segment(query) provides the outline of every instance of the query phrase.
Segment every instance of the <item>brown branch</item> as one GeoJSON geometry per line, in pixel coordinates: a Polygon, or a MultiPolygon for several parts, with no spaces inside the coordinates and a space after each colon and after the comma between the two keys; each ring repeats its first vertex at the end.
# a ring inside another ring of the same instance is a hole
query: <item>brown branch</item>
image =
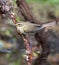
{"type": "Polygon", "coordinates": [[[32,49],[31,50],[30,45],[29,41],[25,35],[18,33],[22,38],[24,42],[24,44],[26,48],[29,53],[28,55],[29,59],[27,63],[27,65],[31,65],[33,59],[32,52],[31,53],[32,49]]]}
{"type": "Polygon", "coordinates": [[[29,7],[28,6],[28,5],[25,0],[17,0],[16,2],[19,8],[21,13],[27,22],[28,21],[32,22],[35,23],[33,22],[37,23],[39,21],[33,16],[32,12],[31,12],[29,7]]]}
{"type": "MultiPolygon", "coordinates": [[[[19,32],[18,33],[20,36],[20,38],[21,36],[24,42],[25,48],[26,46],[27,51],[29,51],[32,56],[31,52],[29,40],[28,41],[27,37],[19,32]]],[[[14,15],[12,14],[10,14],[10,16],[14,24],[18,23],[17,22],[17,21],[14,15]]],[[[27,63],[29,65],[30,64],[31,65],[31,62],[29,62],[33,59],[31,57],[27,63]]],[[[30,57],[29,54],[28,56],[30,57]]]]}
{"type": "Polygon", "coordinates": [[[48,55],[49,55],[50,51],[49,44],[47,44],[46,39],[45,41],[46,37],[42,36],[44,34],[40,34],[36,33],[35,36],[36,39],[39,44],[39,41],[42,47],[42,52],[41,56],[39,56],[36,60],[34,64],[34,65],[38,64],[37,65],[41,64],[39,65],[46,64],[46,60],[48,55]]]}
{"type": "Polygon", "coordinates": [[[41,34],[39,34],[37,33],[35,34],[35,37],[37,41],[39,43],[39,41],[43,49],[42,50],[43,53],[42,53],[42,58],[45,57],[49,54],[49,51],[48,51],[49,50],[49,45],[48,46],[46,41],[46,37],[44,37],[44,35],[41,33],[41,34]],[[48,49],[48,50],[47,49],[48,49]]]}

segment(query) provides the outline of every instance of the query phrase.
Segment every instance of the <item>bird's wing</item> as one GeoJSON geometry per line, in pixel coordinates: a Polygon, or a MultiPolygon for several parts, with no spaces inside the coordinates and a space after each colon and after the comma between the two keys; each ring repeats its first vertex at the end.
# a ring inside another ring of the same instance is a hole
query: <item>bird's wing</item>
{"type": "MultiPolygon", "coordinates": [[[[41,28],[43,26],[39,24],[35,24],[35,23],[29,23],[29,24],[26,29],[24,29],[24,32],[26,32],[26,33],[34,33],[37,32],[43,28],[41,28]],[[29,29],[29,30],[28,30],[29,29]]],[[[25,28],[25,27],[24,27],[25,28]]]]}
{"type": "Polygon", "coordinates": [[[43,29],[44,29],[42,26],[40,27],[36,27],[33,31],[33,32],[37,32],[42,30],[43,29]]]}
{"type": "Polygon", "coordinates": [[[41,25],[37,24],[33,24],[35,25],[35,30],[34,28],[33,32],[37,32],[47,27],[52,27],[56,26],[56,22],[54,21],[55,22],[46,23],[41,25]]]}
{"type": "Polygon", "coordinates": [[[52,22],[43,24],[42,26],[43,28],[48,27],[52,27],[56,26],[56,22],[54,21],[52,22]]]}
{"type": "Polygon", "coordinates": [[[31,24],[37,27],[41,27],[43,25],[39,24],[31,24]]]}

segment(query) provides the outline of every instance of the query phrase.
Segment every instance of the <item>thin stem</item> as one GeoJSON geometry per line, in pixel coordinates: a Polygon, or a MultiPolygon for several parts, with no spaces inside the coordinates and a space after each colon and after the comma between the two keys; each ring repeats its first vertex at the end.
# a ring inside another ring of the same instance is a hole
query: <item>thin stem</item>
{"type": "MultiPolygon", "coordinates": [[[[29,51],[30,52],[29,59],[30,60],[26,63],[29,65],[30,64],[31,65],[31,62],[29,61],[32,61],[32,56],[30,46],[29,40],[26,38],[27,37],[21,34],[20,35],[20,31],[19,34],[22,38],[24,42],[24,44],[28,52],[29,51]],[[31,54],[31,58],[30,56],[31,54]]],[[[17,20],[16,20],[14,15],[12,14],[10,14],[10,16],[14,24],[18,23],[17,22],[17,20]]]]}

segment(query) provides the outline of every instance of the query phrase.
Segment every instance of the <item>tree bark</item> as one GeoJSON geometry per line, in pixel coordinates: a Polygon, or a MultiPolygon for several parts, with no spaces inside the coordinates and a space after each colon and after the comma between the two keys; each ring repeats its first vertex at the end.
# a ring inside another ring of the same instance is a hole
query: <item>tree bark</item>
{"type": "Polygon", "coordinates": [[[31,12],[29,7],[28,6],[28,5],[25,0],[17,0],[16,2],[19,8],[19,10],[23,16],[25,20],[25,21],[29,21],[34,23],[35,21],[35,23],[40,22],[33,16],[32,12],[31,12]]]}

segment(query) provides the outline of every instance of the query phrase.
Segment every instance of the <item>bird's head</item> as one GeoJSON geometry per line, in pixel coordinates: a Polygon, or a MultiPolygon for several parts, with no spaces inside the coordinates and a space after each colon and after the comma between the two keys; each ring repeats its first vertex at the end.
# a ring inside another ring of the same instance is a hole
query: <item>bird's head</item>
{"type": "Polygon", "coordinates": [[[17,26],[22,27],[22,23],[16,23],[16,27],[19,27],[17,26]]]}
{"type": "Polygon", "coordinates": [[[15,24],[17,25],[15,26],[24,27],[22,26],[26,25],[28,24],[26,22],[20,22],[15,24]]]}

